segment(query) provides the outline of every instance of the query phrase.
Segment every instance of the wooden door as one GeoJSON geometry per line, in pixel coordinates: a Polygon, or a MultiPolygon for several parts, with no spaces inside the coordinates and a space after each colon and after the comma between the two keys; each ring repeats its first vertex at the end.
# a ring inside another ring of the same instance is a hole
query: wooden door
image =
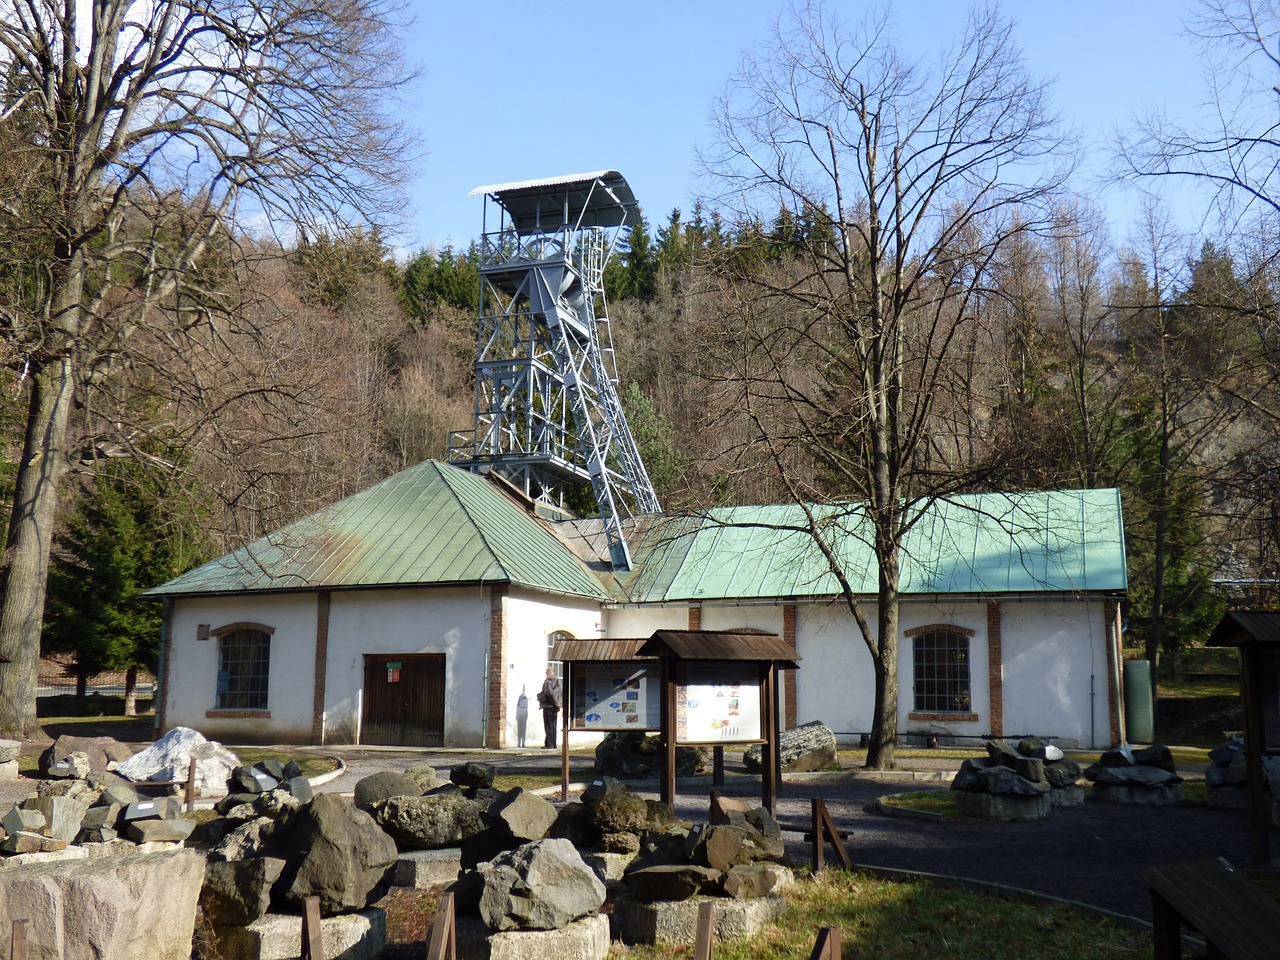
{"type": "Polygon", "coordinates": [[[367,744],[414,746],[444,746],[445,690],[445,654],[379,654],[365,656],[364,686],[361,742],[367,744]]]}

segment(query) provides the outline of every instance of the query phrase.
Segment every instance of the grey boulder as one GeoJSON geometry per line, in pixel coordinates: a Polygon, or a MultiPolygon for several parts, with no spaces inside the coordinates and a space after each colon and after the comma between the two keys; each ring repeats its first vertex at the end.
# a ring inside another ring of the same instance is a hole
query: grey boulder
{"type": "Polygon", "coordinates": [[[563,928],[576,919],[598,912],[606,897],[605,887],[571,844],[564,839],[552,839],[524,845],[478,867],[479,880],[483,885],[479,905],[481,916],[488,928],[499,931],[522,929],[551,930],[563,928]]]}
{"type": "MultiPolygon", "coordinates": [[[[829,727],[819,721],[812,721],[781,733],[779,740],[779,757],[782,770],[788,772],[803,772],[829,770],[837,766],[836,739],[829,727]]],[[[761,773],[763,755],[761,746],[755,744],[743,754],[743,762],[749,773],[761,773]]]]}
{"type": "Polygon", "coordinates": [[[414,797],[398,796],[375,802],[369,812],[376,824],[392,838],[401,849],[436,849],[456,845],[485,828],[481,818],[482,806],[457,793],[414,797]]]}

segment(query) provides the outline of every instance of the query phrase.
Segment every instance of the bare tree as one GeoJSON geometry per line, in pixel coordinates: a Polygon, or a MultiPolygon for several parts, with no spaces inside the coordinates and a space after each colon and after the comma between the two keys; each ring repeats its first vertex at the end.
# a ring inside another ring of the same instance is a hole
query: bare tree
{"type": "Polygon", "coordinates": [[[1175,123],[1162,112],[1154,109],[1141,118],[1134,131],[1121,139],[1119,155],[1123,174],[1145,178],[1180,177],[1207,187],[1220,213],[1231,223],[1258,212],[1280,213],[1280,123],[1276,115],[1277,72],[1280,68],[1280,8],[1271,0],[1199,0],[1188,30],[1201,41],[1207,90],[1204,114],[1198,123],[1175,123]]]}
{"type": "Polygon", "coordinates": [[[4,224],[48,239],[38,260],[25,265],[39,296],[4,313],[5,337],[30,385],[29,414],[4,558],[0,621],[0,678],[0,736],[28,737],[36,732],[34,688],[46,575],[73,392],[85,371],[111,359],[130,336],[129,322],[104,322],[123,284],[140,295],[137,318],[164,302],[205,255],[212,240],[245,226],[316,224],[333,231],[389,212],[407,154],[405,131],[387,115],[396,87],[407,78],[397,51],[396,8],[386,0],[234,0],[215,4],[207,0],[9,0],[0,4],[0,58],[7,102],[21,104],[0,121],[26,124],[16,155],[25,168],[48,172],[24,190],[45,189],[38,203],[6,202],[0,212],[21,216],[26,209],[40,214],[4,224]],[[156,224],[165,256],[127,227],[130,211],[142,205],[173,216],[156,224]]]}
{"type": "Polygon", "coordinates": [[[787,271],[744,270],[742,278],[755,286],[751,304],[736,304],[763,322],[739,327],[739,402],[755,429],[749,448],[773,468],[789,499],[807,506],[809,534],[827,559],[874,666],[876,696],[867,766],[893,766],[898,707],[898,612],[903,541],[929,504],[975,478],[950,460],[961,420],[955,415],[963,373],[953,361],[966,342],[998,254],[1012,239],[1045,223],[1044,202],[1065,179],[1071,151],[1057,131],[1044,87],[1031,78],[1011,37],[1010,22],[993,9],[975,9],[957,43],[932,65],[910,62],[895,46],[885,21],[869,19],[851,33],[816,4],[797,8],[766,49],[747,60],[717,107],[719,146],[704,159],[743,218],[767,222],[757,211],[789,209],[797,220],[818,218],[823,228],[787,271]],[[870,538],[879,571],[875,610],[868,615],[834,544],[838,535],[870,538]],[[813,500],[857,499],[833,525],[830,510],[808,507],[813,500]]]}

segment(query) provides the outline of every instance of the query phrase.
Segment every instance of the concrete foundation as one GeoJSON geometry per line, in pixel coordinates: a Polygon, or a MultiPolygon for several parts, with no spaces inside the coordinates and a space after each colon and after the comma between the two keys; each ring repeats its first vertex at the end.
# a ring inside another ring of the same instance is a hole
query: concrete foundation
{"type": "Polygon", "coordinates": [[[469,960],[596,960],[606,960],[610,945],[610,925],[607,917],[598,914],[578,920],[559,930],[492,932],[476,914],[457,916],[457,956],[469,960]]]}
{"type": "MultiPolygon", "coordinates": [[[[293,960],[301,955],[301,916],[267,914],[250,925],[242,927],[223,926],[215,928],[217,955],[222,960],[293,960]]],[[[360,912],[323,918],[321,922],[325,960],[374,960],[384,948],[386,940],[385,912],[377,908],[370,908],[360,912]]]]}
{"type": "Polygon", "coordinates": [[[399,856],[392,882],[394,886],[407,888],[426,889],[439,885],[453,883],[457,878],[461,868],[459,848],[446,848],[435,850],[422,850],[402,852],[399,856]]]}
{"type": "Polygon", "coordinates": [[[696,938],[698,909],[700,903],[711,900],[715,907],[715,941],[744,939],[759,932],[783,914],[786,898],[776,894],[758,899],[745,900],[699,897],[678,901],[643,902],[621,895],[615,899],[611,922],[613,938],[631,944],[683,944],[692,947],[696,938]]]}

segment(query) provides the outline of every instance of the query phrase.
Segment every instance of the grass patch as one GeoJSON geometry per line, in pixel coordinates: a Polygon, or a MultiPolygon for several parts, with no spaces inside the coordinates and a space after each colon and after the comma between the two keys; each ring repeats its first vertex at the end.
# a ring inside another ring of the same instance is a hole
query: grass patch
{"type": "Polygon", "coordinates": [[[955,792],[951,790],[922,790],[884,796],[879,799],[880,805],[901,809],[918,811],[940,815],[948,819],[954,819],[960,815],[955,802],[955,792]]]}
{"type": "Polygon", "coordinates": [[[1184,780],[1181,785],[1183,789],[1184,802],[1199,805],[1208,805],[1208,799],[1207,786],[1204,780],[1184,780]]]}
{"type": "MultiPolygon", "coordinates": [[[[1080,960],[1150,960],[1151,934],[1091,913],[1044,901],[1008,900],[916,882],[881,881],[864,874],[827,871],[815,879],[802,880],[786,893],[788,906],[785,914],[767,930],[748,940],[716,944],[716,960],[804,960],[810,953],[819,927],[839,927],[843,956],[874,957],[878,960],[972,960],[1024,960],[1027,956],[1070,957],[1080,960]]],[[[633,960],[664,960],[691,951],[692,944],[685,948],[668,946],[612,947],[611,956],[633,960]]]]}
{"type": "Polygon", "coordinates": [[[1237,675],[1201,676],[1179,680],[1167,679],[1160,679],[1157,691],[1160,699],[1167,697],[1176,699],[1214,697],[1240,697],[1240,681],[1237,675]]]}
{"type": "MultiPolygon", "coordinates": [[[[518,787],[530,790],[560,785],[562,781],[561,769],[557,766],[543,769],[529,770],[523,770],[518,773],[503,773],[500,769],[496,772],[493,785],[495,789],[506,791],[518,787]]],[[[582,778],[571,773],[569,781],[573,782],[582,778]]]]}
{"type": "Polygon", "coordinates": [[[335,757],[305,753],[297,754],[288,751],[265,747],[251,746],[228,747],[244,765],[252,765],[268,759],[274,759],[286,764],[290,760],[295,761],[301,769],[304,776],[313,777],[327,773],[337,769],[340,763],[335,757]]]}

